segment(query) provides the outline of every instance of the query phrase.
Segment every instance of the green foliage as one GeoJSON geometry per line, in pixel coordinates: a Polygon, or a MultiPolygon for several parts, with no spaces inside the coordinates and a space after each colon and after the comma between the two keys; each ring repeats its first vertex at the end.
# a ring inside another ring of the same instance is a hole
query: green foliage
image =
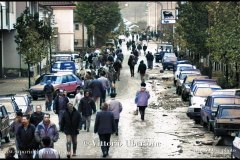
{"type": "Polygon", "coordinates": [[[14,27],[17,31],[17,35],[15,37],[15,41],[17,44],[17,50],[19,54],[23,57],[25,63],[30,64],[35,64],[41,61],[47,55],[48,51],[48,45],[44,41],[49,39],[49,37],[50,33],[49,28],[44,25],[43,21],[39,21],[39,17],[38,13],[31,15],[28,8],[26,8],[26,10],[17,18],[17,22],[14,26],[14,27]]]}
{"type": "Polygon", "coordinates": [[[88,2],[84,1],[86,2],[78,2],[75,11],[76,16],[75,14],[76,19],[85,24],[88,30],[88,33],[90,36],[95,35],[96,39],[96,45],[99,46],[104,44],[106,39],[107,34],[112,31],[117,27],[121,20],[121,16],[119,6],[117,2],[109,2],[111,1],[105,2],[94,2],[90,1],[88,2]]]}
{"type": "Polygon", "coordinates": [[[190,50],[196,55],[197,59],[195,59],[195,62],[199,61],[199,59],[198,55],[205,56],[208,54],[208,49],[206,45],[206,40],[208,36],[207,32],[206,31],[208,27],[208,15],[207,4],[210,2],[193,2],[187,1],[186,3],[182,4],[179,3],[179,18],[177,22],[178,23],[176,31],[180,36],[181,34],[181,38],[184,39],[189,50],[190,50]]]}

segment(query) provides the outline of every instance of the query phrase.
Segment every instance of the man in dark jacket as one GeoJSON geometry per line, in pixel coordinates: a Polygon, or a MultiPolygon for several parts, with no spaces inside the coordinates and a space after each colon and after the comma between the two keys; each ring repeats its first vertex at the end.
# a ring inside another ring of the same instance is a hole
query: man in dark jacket
{"type": "Polygon", "coordinates": [[[146,65],[145,65],[143,60],[142,60],[139,65],[138,68],[138,73],[140,73],[141,81],[144,82],[144,78],[146,71],[147,68],[146,65]]]}
{"type": "Polygon", "coordinates": [[[83,127],[87,129],[87,132],[89,132],[89,131],[91,119],[92,111],[95,113],[96,113],[96,107],[95,103],[91,97],[89,95],[89,91],[85,91],[84,93],[84,97],[81,99],[78,107],[78,110],[81,114],[82,112],[82,121],[86,121],[85,127],[83,127]]]}
{"type": "Polygon", "coordinates": [[[53,107],[53,109],[54,113],[58,114],[59,124],[60,127],[62,117],[65,110],[66,110],[67,106],[67,104],[69,101],[68,97],[64,95],[64,91],[62,90],[60,90],[59,92],[59,96],[58,94],[54,100],[53,107]]]}
{"type": "Polygon", "coordinates": [[[30,119],[30,123],[34,125],[35,127],[42,121],[44,116],[44,112],[42,112],[42,108],[41,105],[37,105],[36,107],[36,111],[31,115],[30,119]]]}
{"type": "Polygon", "coordinates": [[[22,120],[22,125],[20,126],[19,127],[17,131],[16,137],[19,149],[21,156],[22,159],[32,159],[33,157],[33,150],[39,149],[38,148],[38,144],[35,139],[34,132],[35,134],[35,126],[29,122],[30,117],[27,115],[23,115],[22,120]]]}
{"type": "Polygon", "coordinates": [[[153,69],[153,63],[154,57],[151,52],[148,52],[146,56],[147,61],[148,69],[153,69]]]}
{"type": "Polygon", "coordinates": [[[144,55],[146,55],[146,53],[147,47],[145,43],[143,47],[144,55]]]}
{"type": "Polygon", "coordinates": [[[45,94],[45,103],[46,109],[45,107],[46,111],[51,111],[51,107],[53,98],[54,88],[52,84],[51,85],[51,80],[48,80],[46,85],[45,85],[43,90],[45,94]]]}
{"type": "Polygon", "coordinates": [[[114,117],[113,113],[110,111],[108,111],[108,104],[106,103],[104,103],[102,109],[102,111],[98,112],[97,113],[95,121],[94,129],[94,133],[98,133],[100,141],[102,151],[103,155],[103,157],[105,157],[107,156],[109,151],[110,143],[111,134],[115,132],[116,130],[115,124],[114,117]]]}
{"type": "Polygon", "coordinates": [[[92,96],[94,101],[96,105],[97,111],[100,110],[100,98],[102,95],[103,93],[104,95],[104,88],[102,84],[98,79],[94,79],[94,81],[93,79],[89,85],[89,88],[91,91],[92,96]]]}
{"type": "Polygon", "coordinates": [[[64,132],[66,136],[67,140],[66,147],[67,145],[67,158],[70,158],[71,156],[71,141],[73,145],[73,152],[72,156],[76,156],[77,142],[77,136],[79,133],[81,121],[81,116],[79,112],[75,109],[72,103],[68,103],[67,106],[67,107],[63,115],[60,126],[60,131],[64,132]]]}
{"type": "Polygon", "coordinates": [[[122,68],[122,65],[120,60],[118,58],[113,64],[113,66],[116,72],[116,76],[117,76],[116,78],[119,82],[120,80],[120,72],[122,68]]]}

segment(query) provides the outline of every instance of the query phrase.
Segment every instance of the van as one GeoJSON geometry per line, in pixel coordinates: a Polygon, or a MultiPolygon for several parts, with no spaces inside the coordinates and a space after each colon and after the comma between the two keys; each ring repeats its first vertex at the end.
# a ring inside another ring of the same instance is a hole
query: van
{"type": "Polygon", "coordinates": [[[75,74],[77,74],[78,70],[78,69],[73,61],[57,61],[59,62],[55,62],[52,67],[52,73],[56,73],[60,71],[70,71],[75,74]]]}

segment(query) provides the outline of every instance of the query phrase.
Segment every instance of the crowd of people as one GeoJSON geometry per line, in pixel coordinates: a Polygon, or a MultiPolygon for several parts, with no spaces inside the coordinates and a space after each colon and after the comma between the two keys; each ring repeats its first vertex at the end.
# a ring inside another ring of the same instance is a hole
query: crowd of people
{"type": "MultiPolygon", "coordinates": [[[[122,103],[116,99],[117,92],[116,85],[117,81],[120,81],[120,75],[124,58],[121,45],[119,45],[116,50],[108,48],[101,54],[96,52],[88,53],[84,56],[85,63],[85,73],[82,78],[83,82],[83,88],[77,90],[73,103],[69,99],[66,92],[60,90],[57,96],[53,99],[52,95],[53,87],[50,81],[44,87],[46,103],[45,102],[46,111],[51,111],[51,107],[54,113],[58,115],[58,121],[59,129],[57,128],[57,124],[53,123],[48,112],[44,113],[40,104],[35,107],[35,112],[31,115],[24,115],[20,110],[16,114],[16,119],[14,123],[11,127],[11,132],[15,135],[16,149],[12,148],[6,153],[6,157],[10,157],[16,153],[20,159],[31,158],[60,158],[60,154],[54,149],[54,145],[59,139],[59,132],[63,132],[66,136],[66,142],[67,158],[77,155],[77,137],[80,130],[85,130],[90,133],[91,119],[92,114],[96,114],[93,133],[98,133],[101,144],[102,144],[101,149],[104,157],[108,157],[110,139],[113,132],[117,137],[119,132],[118,127],[120,116],[123,109],[122,103]],[[108,95],[110,99],[106,101],[108,95]]],[[[147,67],[142,60],[138,67],[138,73],[140,73],[141,79],[141,85],[140,89],[136,94],[135,102],[140,113],[142,122],[144,120],[145,108],[147,107],[150,96],[149,92],[146,90],[145,75],[147,67]]],[[[137,63],[141,52],[142,47],[137,47],[137,49],[132,46],[132,51],[127,62],[130,68],[131,77],[134,77],[134,67],[137,63]]],[[[152,69],[152,65],[153,57],[151,52],[147,52],[146,57],[149,69],[152,69]]],[[[145,54],[147,48],[143,45],[145,54]]],[[[134,39],[131,44],[135,44],[134,39]]]]}

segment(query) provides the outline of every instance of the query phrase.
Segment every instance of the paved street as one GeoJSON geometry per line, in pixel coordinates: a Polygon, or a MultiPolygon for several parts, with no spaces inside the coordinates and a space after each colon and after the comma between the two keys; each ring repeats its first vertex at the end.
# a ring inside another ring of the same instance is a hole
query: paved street
{"type": "MultiPolygon", "coordinates": [[[[127,62],[131,51],[127,51],[125,43],[123,43],[123,51],[125,58],[123,64],[123,68],[121,72],[120,80],[117,84],[117,99],[119,99],[123,105],[123,110],[121,114],[119,125],[119,136],[113,134],[111,139],[112,145],[109,152],[109,158],[191,158],[229,158],[231,146],[205,145],[197,145],[196,141],[213,141],[213,134],[207,131],[199,125],[195,125],[193,121],[186,116],[187,107],[187,103],[183,103],[179,97],[175,93],[175,88],[172,79],[173,75],[172,71],[159,72],[162,67],[161,63],[154,64],[154,70],[147,70],[147,88],[150,92],[151,97],[149,106],[146,110],[146,114],[145,121],[141,121],[140,116],[133,115],[133,112],[136,108],[134,101],[136,91],[139,89],[140,83],[140,76],[136,73],[138,64],[135,67],[135,77],[131,77],[129,68],[127,62]],[[161,103],[162,104],[160,108],[154,108],[154,103],[161,103]],[[170,78],[167,80],[163,80],[162,77],[170,78]]],[[[81,130],[78,136],[78,143],[77,156],[71,158],[102,158],[101,148],[100,150],[98,135],[93,133],[93,129],[95,118],[95,114],[92,117],[90,132],[88,132],[81,130]]],[[[6,93],[23,92],[27,85],[27,79],[22,79],[10,80],[0,80],[1,94],[6,93]]],[[[66,138],[64,134],[60,132],[60,139],[55,143],[55,147],[61,154],[61,158],[66,158],[66,138]]],[[[14,145],[14,140],[11,140],[11,143],[7,144],[3,142],[3,147],[0,158],[3,158],[7,147],[14,145]]],[[[148,43],[148,49],[154,53],[156,46],[154,42],[148,43]]],[[[33,101],[34,106],[37,104],[44,106],[44,99],[40,99],[37,101],[33,101]]],[[[58,123],[57,116],[51,111],[51,121],[58,123]]],[[[146,63],[146,59],[142,53],[138,62],[142,60],[146,63]]],[[[73,97],[69,99],[73,102],[73,97]]]]}

